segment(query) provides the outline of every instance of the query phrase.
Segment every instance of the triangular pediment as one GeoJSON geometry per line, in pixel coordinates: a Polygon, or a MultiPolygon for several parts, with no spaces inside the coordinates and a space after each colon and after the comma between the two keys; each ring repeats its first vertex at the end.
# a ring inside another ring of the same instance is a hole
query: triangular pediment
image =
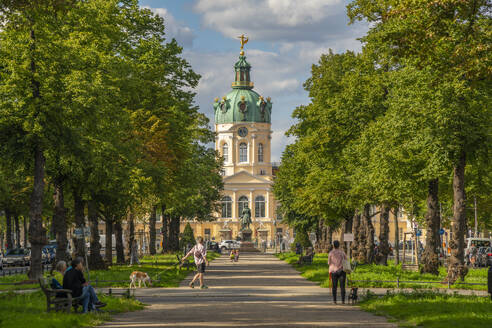
{"type": "Polygon", "coordinates": [[[273,182],[269,180],[259,176],[256,176],[246,171],[241,171],[233,175],[224,178],[224,183],[230,184],[234,183],[243,184],[266,184],[264,183],[270,184],[273,182]]]}

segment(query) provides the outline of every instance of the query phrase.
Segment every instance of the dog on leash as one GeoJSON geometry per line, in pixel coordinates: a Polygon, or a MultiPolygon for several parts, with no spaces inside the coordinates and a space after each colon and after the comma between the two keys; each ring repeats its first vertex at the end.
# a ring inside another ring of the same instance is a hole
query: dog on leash
{"type": "Polygon", "coordinates": [[[148,282],[150,287],[151,285],[152,287],[152,281],[150,277],[147,273],[138,271],[135,271],[130,274],[130,284],[129,288],[132,288],[132,284],[136,289],[136,283],[138,280],[139,289],[141,286],[141,284],[143,281],[144,287],[147,287],[146,283],[148,282]]]}
{"type": "Polygon", "coordinates": [[[350,304],[356,304],[358,300],[358,294],[357,296],[358,288],[356,287],[352,287],[348,296],[349,305],[350,304]]]}

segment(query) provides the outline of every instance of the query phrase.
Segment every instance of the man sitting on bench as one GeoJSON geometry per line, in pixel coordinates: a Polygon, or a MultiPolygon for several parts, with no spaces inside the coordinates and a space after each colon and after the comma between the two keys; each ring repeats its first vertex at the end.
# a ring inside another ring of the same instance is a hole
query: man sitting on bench
{"type": "Polygon", "coordinates": [[[83,270],[84,270],[82,258],[77,258],[72,261],[71,266],[65,272],[63,280],[63,288],[66,289],[72,290],[72,297],[79,298],[82,304],[83,309],[83,313],[87,313],[89,310],[94,311],[98,308],[102,307],[107,304],[100,302],[93,287],[88,284],[83,275],[83,270]]]}

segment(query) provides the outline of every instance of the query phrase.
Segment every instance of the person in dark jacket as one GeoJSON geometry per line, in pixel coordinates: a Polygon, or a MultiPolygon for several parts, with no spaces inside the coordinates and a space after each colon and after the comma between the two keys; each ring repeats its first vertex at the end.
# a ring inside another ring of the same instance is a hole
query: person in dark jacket
{"type": "Polygon", "coordinates": [[[97,296],[93,287],[88,284],[84,277],[83,272],[84,269],[83,265],[83,261],[81,258],[77,258],[72,261],[71,266],[65,272],[63,279],[63,288],[66,289],[72,290],[72,297],[79,297],[82,303],[83,309],[83,313],[87,313],[89,310],[93,311],[97,308],[107,305],[101,302],[100,302],[97,296]]]}
{"type": "Polygon", "coordinates": [[[492,299],[492,265],[489,266],[488,275],[488,291],[491,295],[491,301],[492,299]]]}

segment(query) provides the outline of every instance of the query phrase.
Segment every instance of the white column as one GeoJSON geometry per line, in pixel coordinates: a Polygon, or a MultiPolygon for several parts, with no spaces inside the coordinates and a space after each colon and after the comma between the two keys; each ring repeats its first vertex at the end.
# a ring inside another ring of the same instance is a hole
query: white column
{"type": "Polygon", "coordinates": [[[233,219],[237,219],[237,198],[236,191],[233,191],[233,195],[232,200],[233,201],[232,206],[232,217],[233,219]]]}
{"type": "Polygon", "coordinates": [[[254,216],[254,207],[253,192],[251,189],[249,194],[250,202],[250,207],[249,205],[252,215],[253,218],[254,216]]]}
{"type": "MultiPolygon", "coordinates": [[[[251,158],[250,162],[254,165],[256,162],[256,143],[256,136],[254,133],[251,137],[251,158]]],[[[254,171],[253,174],[255,174],[254,171]]]]}

